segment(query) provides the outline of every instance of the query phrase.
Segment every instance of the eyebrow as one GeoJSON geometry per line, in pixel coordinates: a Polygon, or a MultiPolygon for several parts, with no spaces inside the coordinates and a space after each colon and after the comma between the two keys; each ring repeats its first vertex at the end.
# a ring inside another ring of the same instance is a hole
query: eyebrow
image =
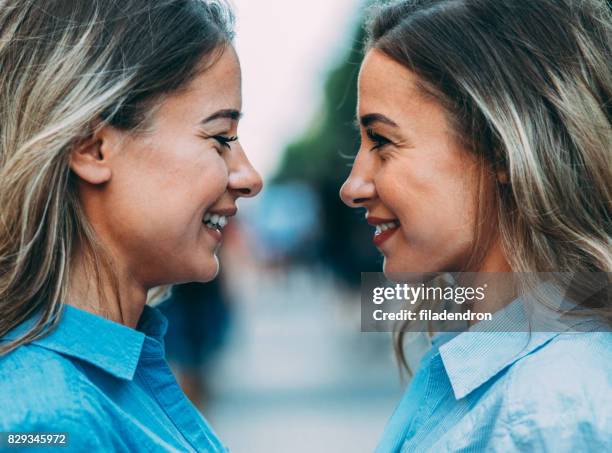
{"type": "Polygon", "coordinates": [[[367,127],[371,125],[376,122],[379,122],[394,127],[398,127],[398,125],[392,120],[386,116],[382,114],[378,113],[370,113],[360,117],[360,122],[363,127],[367,127]]]}
{"type": "Polygon", "coordinates": [[[212,114],[206,118],[199,123],[203,124],[219,119],[229,119],[235,121],[239,120],[243,115],[240,111],[233,109],[222,109],[212,114]]]}

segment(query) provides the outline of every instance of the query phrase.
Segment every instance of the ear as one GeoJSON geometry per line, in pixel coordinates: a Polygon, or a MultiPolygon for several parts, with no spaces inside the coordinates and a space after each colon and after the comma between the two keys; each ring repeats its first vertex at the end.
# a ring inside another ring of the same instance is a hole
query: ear
{"type": "Polygon", "coordinates": [[[74,147],[71,153],[70,160],[70,169],[84,181],[94,185],[103,184],[111,180],[112,173],[107,151],[107,144],[104,139],[105,135],[102,130],[97,130],[88,137],[78,142],[74,147]]]}

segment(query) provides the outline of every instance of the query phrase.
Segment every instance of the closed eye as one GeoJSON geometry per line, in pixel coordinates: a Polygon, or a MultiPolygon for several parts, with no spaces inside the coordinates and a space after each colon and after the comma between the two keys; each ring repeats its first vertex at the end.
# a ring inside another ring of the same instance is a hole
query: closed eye
{"type": "Polygon", "coordinates": [[[372,151],[380,149],[387,145],[392,144],[392,141],[379,134],[375,133],[372,129],[368,128],[366,131],[366,134],[370,141],[374,143],[374,145],[371,149],[372,151]]]}
{"type": "Polygon", "coordinates": [[[228,148],[229,150],[230,146],[230,143],[238,140],[238,136],[229,137],[221,135],[212,136],[213,140],[214,139],[220,144],[224,147],[228,148]]]}

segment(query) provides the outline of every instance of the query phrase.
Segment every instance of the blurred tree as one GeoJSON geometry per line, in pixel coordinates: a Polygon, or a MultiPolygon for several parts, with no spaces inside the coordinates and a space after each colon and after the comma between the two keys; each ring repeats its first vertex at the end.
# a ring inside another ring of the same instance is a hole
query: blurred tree
{"type": "Polygon", "coordinates": [[[321,207],[321,234],[317,246],[316,259],[328,267],[342,280],[351,285],[359,285],[361,272],[380,271],[382,259],[371,242],[373,231],[365,222],[364,212],[348,208],[339,198],[339,189],[349,173],[352,162],[359,145],[359,134],[354,124],[357,100],[357,76],[363,53],[364,30],[360,26],[353,40],[353,44],[345,59],[329,73],[325,86],[324,102],[319,113],[302,137],[287,147],[274,182],[300,181],[311,186],[318,195],[321,207]]]}

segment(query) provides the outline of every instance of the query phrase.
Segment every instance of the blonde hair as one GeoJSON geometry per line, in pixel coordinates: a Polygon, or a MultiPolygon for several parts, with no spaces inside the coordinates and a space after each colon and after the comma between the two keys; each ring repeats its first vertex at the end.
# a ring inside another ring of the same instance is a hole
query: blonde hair
{"type": "MultiPolygon", "coordinates": [[[[519,273],[551,272],[584,274],[612,272],[612,98],[612,72],[610,66],[612,54],[612,21],[609,7],[604,0],[546,0],[530,1],[480,0],[408,0],[381,7],[375,11],[368,26],[370,47],[383,52],[418,75],[423,93],[432,96],[444,106],[458,139],[478,156],[483,164],[478,201],[480,225],[477,229],[471,263],[478,262],[490,245],[491,228],[498,232],[512,271],[519,273]],[[495,193],[485,192],[483,181],[501,171],[508,175],[509,182],[496,181],[495,193]]],[[[612,318],[609,293],[588,308],[610,323],[612,318]]],[[[401,331],[396,338],[396,349],[403,361],[401,331]]]]}
{"type": "Polygon", "coordinates": [[[40,316],[34,326],[18,340],[0,344],[0,355],[45,334],[55,327],[67,292],[76,248],[83,249],[100,288],[103,270],[107,272],[118,296],[110,255],[101,247],[79,203],[74,174],[69,169],[70,150],[81,140],[89,136],[96,122],[136,132],[143,126],[153,103],[184,86],[202,69],[201,59],[209,55],[211,61],[232,38],[232,12],[221,3],[198,0],[125,0],[118,2],[107,0],[84,1],[54,0],[0,0],[0,166],[0,338],[37,312],[40,316]]]}

